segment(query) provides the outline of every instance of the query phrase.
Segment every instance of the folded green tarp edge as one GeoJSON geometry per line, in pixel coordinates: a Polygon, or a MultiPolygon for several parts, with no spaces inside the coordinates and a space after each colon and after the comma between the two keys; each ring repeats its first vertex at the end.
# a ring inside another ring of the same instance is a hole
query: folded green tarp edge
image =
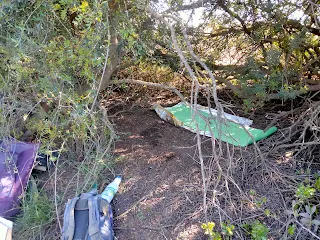
{"type": "Polygon", "coordinates": [[[266,138],[276,132],[277,128],[274,126],[265,131],[247,126],[244,126],[232,121],[225,119],[217,124],[214,118],[210,117],[210,114],[206,111],[198,110],[199,113],[210,120],[210,130],[208,129],[208,125],[199,114],[192,118],[191,108],[182,104],[178,104],[172,107],[164,108],[168,111],[173,115],[176,120],[182,122],[182,127],[187,129],[193,132],[196,132],[196,122],[202,135],[212,137],[212,132],[214,137],[220,139],[225,142],[227,142],[236,146],[240,146],[244,147],[266,138]]]}

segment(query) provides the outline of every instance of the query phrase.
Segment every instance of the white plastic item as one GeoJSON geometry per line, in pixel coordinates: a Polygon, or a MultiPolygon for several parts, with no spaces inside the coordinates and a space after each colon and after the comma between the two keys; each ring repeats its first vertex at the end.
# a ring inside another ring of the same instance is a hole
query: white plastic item
{"type": "Polygon", "coordinates": [[[116,177],[104,190],[101,194],[101,197],[110,203],[114,197],[118,190],[122,179],[121,176],[116,176],[116,177]]]}
{"type": "MultiPolygon", "coordinates": [[[[253,120],[246,118],[226,113],[223,113],[221,117],[235,122],[245,126],[251,126],[253,124],[253,120]]],[[[217,116],[218,114],[217,110],[215,109],[210,108],[199,105],[197,105],[198,108],[204,112],[209,113],[207,114],[212,114],[213,116],[217,116]]]]}
{"type": "MultiPolygon", "coordinates": [[[[247,118],[241,117],[226,113],[223,113],[221,117],[235,122],[245,126],[250,126],[253,124],[253,120],[247,118]]],[[[209,114],[212,114],[213,117],[217,116],[217,110],[197,104],[197,109],[209,114]]],[[[165,119],[161,116],[165,114],[163,111],[159,110],[157,110],[156,105],[155,109],[160,118],[165,119]]],[[[172,107],[176,107],[180,105],[184,105],[186,103],[181,102],[172,107]]],[[[166,107],[168,108],[163,108],[169,110],[170,110],[170,107],[166,107]]]]}
{"type": "Polygon", "coordinates": [[[11,221],[4,218],[0,217],[0,240],[12,240],[12,232],[13,222],[11,222],[11,221]]]}

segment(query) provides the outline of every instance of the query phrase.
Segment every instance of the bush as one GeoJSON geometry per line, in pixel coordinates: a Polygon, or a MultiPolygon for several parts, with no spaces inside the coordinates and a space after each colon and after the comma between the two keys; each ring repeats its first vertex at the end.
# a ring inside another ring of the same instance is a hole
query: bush
{"type": "MultiPolygon", "coordinates": [[[[82,183],[65,197],[72,197],[77,191],[88,190],[90,184],[98,180],[99,174],[110,160],[109,150],[112,145],[113,133],[112,127],[102,110],[97,105],[96,97],[98,93],[94,90],[97,77],[105,61],[104,55],[108,44],[106,39],[108,27],[102,20],[108,13],[108,5],[94,2],[62,0],[55,3],[39,1],[24,1],[16,0],[0,3],[0,138],[11,136],[19,140],[39,142],[41,146],[40,152],[51,156],[53,152],[58,152],[62,155],[71,163],[77,161],[84,164],[74,164],[79,171],[85,166],[90,166],[90,172],[81,173],[79,179],[82,183]],[[83,87],[89,91],[82,91],[83,87]]],[[[23,199],[22,209],[23,213],[19,216],[17,234],[33,240],[45,230],[41,226],[57,220],[53,218],[54,200],[55,197],[59,208],[66,199],[58,198],[48,191],[44,189],[38,192],[29,192],[23,199]]],[[[58,160],[51,157],[52,162],[58,160]]],[[[59,192],[66,189],[58,189],[59,192]]]]}

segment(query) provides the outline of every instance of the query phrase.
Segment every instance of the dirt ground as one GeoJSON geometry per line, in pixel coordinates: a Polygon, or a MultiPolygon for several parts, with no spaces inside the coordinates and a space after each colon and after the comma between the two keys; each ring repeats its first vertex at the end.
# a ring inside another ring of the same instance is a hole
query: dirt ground
{"type": "MultiPolygon", "coordinates": [[[[180,100],[169,92],[143,93],[134,94],[129,90],[128,98],[123,92],[117,93],[106,99],[105,106],[108,111],[108,117],[113,124],[117,135],[113,152],[114,159],[108,168],[114,173],[122,175],[123,181],[117,194],[113,201],[115,240],[204,240],[208,239],[200,225],[206,222],[204,214],[201,170],[196,143],[196,135],[182,128],[176,127],[171,124],[160,119],[151,107],[152,103],[157,102],[164,106],[177,104],[180,100]]],[[[219,223],[228,221],[236,227],[235,234],[232,239],[251,239],[243,225],[258,220],[269,228],[268,240],[278,240],[283,234],[288,217],[284,214],[294,197],[296,182],[303,180],[304,176],[297,176],[296,172],[303,169],[294,160],[285,155],[285,150],[270,154],[277,141],[284,135],[282,129],[290,125],[300,115],[287,117],[277,122],[278,132],[267,139],[257,142],[265,160],[261,162],[253,145],[243,148],[235,147],[230,149],[232,156],[227,164],[228,159],[223,156],[219,161],[223,170],[223,174],[230,174],[217,181],[218,170],[212,162],[212,146],[209,138],[202,137],[202,147],[206,172],[211,166],[210,183],[207,193],[207,220],[215,222],[217,231],[221,232],[219,223]],[[220,185],[216,188],[213,186],[216,182],[220,185]],[[213,196],[216,189],[218,197],[213,196]]],[[[254,120],[253,126],[262,129],[268,126],[272,120],[267,116],[276,113],[280,110],[290,110],[291,104],[283,105],[277,102],[266,109],[257,111],[253,114],[244,112],[240,105],[227,99],[232,111],[226,109],[229,113],[233,111],[236,115],[248,117],[254,120]]],[[[73,198],[74,188],[78,184],[77,175],[71,173],[73,169],[77,171],[73,164],[65,161],[61,171],[57,176],[57,186],[67,186],[57,193],[65,198],[68,194],[73,198]]],[[[44,185],[54,194],[55,181],[48,181],[46,174],[42,174],[44,179],[38,177],[39,187],[44,185]]],[[[54,230],[46,231],[50,235],[41,239],[59,239],[52,237],[52,232],[60,232],[58,224],[52,224],[49,228],[54,230]]],[[[104,181],[110,181],[114,176],[108,171],[99,177],[104,181]]],[[[61,224],[64,208],[64,204],[59,211],[61,224]]],[[[226,144],[222,144],[223,153],[226,153],[226,144]]],[[[200,104],[205,105],[205,100],[200,100],[200,104]]],[[[108,182],[103,182],[101,186],[105,186],[108,182]]],[[[308,239],[301,235],[300,239],[308,239]]]]}
{"type": "MultiPolygon", "coordinates": [[[[115,172],[122,175],[124,179],[119,192],[113,202],[113,206],[115,214],[115,234],[118,239],[138,240],[161,239],[185,239],[189,240],[208,239],[201,228],[201,223],[205,222],[202,207],[202,183],[200,169],[200,164],[196,162],[195,134],[181,128],[176,127],[160,119],[152,109],[126,106],[114,119],[115,128],[119,137],[114,152],[116,156],[116,163],[115,172]]],[[[281,212],[281,203],[280,195],[276,192],[266,176],[255,177],[255,172],[251,172],[243,182],[239,182],[240,186],[247,190],[255,189],[260,196],[267,196],[266,204],[281,212]]],[[[209,220],[218,222],[217,213],[209,212],[209,220]]],[[[263,215],[263,213],[250,209],[248,216],[263,215]]],[[[244,201],[242,197],[235,195],[234,200],[239,202],[244,201]]],[[[211,150],[204,145],[204,155],[209,154],[211,150]]],[[[268,222],[267,218],[262,216],[261,221],[268,222]]],[[[275,224],[271,220],[270,225],[275,224]]]]}
{"type": "Polygon", "coordinates": [[[200,167],[193,159],[194,151],[194,134],[183,129],[174,126],[159,119],[155,112],[149,109],[134,108],[119,115],[114,121],[117,132],[119,136],[114,152],[117,156],[116,172],[122,175],[124,179],[122,186],[113,203],[115,214],[115,234],[118,239],[138,240],[161,239],[205,239],[200,226],[203,221],[201,210],[202,193],[197,190],[201,188],[200,167]]]}
{"type": "MultiPolygon", "coordinates": [[[[156,98],[149,94],[142,98],[140,93],[138,98],[127,99],[120,95],[114,94],[111,105],[107,107],[118,136],[115,146],[114,153],[116,160],[114,172],[123,176],[123,182],[120,189],[113,202],[115,233],[116,239],[135,240],[168,239],[189,240],[208,239],[201,227],[205,220],[203,213],[203,204],[202,180],[196,146],[196,135],[184,129],[176,127],[161,120],[151,108],[152,102],[157,102],[163,105],[172,105],[180,101],[169,94],[155,94],[161,98],[156,98]]],[[[230,195],[220,198],[219,206],[223,207],[218,212],[214,205],[209,200],[208,219],[217,223],[230,220],[238,228],[243,228],[243,224],[257,220],[265,224],[270,230],[269,239],[279,239],[281,226],[287,217],[284,213],[292,199],[291,188],[291,180],[285,176],[293,176],[298,167],[291,160],[283,157],[269,156],[266,162],[260,163],[255,156],[256,152],[253,146],[243,148],[233,148],[232,180],[236,184],[229,184],[227,191],[230,195]],[[225,211],[221,220],[220,211],[225,211]]],[[[267,115],[292,107],[277,103],[262,111],[256,111],[253,115],[245,112],[239,107],[233,107],[234,114],[254,119],[254,127],[264,129],[272,121],[267,115]]],[[[259,142],[259,147],[266,158],[270,149],[281,135],[281,129],[291,124],[292,119],[289,117],[276,123],[279,131],[267,139],[259,142]]],[[[207,160],[212,156],[212,149],[207,137],[203,137],[203,153],[207,160]]],[[[251,239],[246,234],[235,236],[232,239],[251,239]]],[[[226,190],[223,186],[219,189],[223,195],[226,190]]],[[[226,170],[229,166],[223,166],[226,170]]]]}

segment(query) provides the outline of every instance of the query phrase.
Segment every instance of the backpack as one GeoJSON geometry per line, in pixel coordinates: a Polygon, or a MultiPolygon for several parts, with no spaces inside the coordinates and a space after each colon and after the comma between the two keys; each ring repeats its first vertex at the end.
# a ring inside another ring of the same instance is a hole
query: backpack
{"type": "Polygon", "coordinates": [[[110,204],[100,196],[95,188],[89,192],[80,194],[80,196],[69,200],[66,206],[64,214],[64,224],[62,232],[62,240],[113,240],[113,231],[112,210],[110,204]]]}

